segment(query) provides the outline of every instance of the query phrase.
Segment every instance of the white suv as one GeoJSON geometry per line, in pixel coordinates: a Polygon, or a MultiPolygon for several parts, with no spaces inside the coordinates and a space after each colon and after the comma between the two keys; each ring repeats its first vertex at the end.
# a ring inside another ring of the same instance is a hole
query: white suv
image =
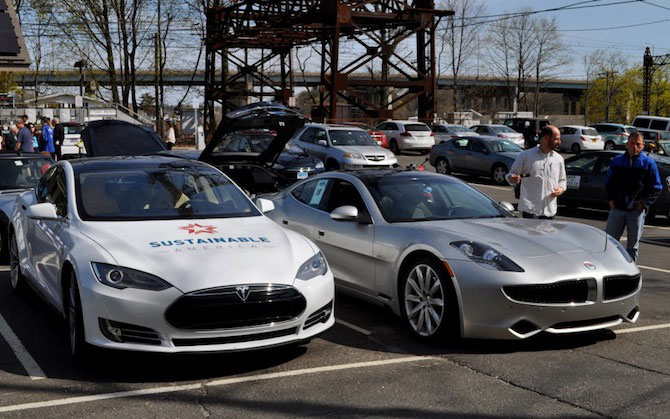
{"type": "Polygon", "coordinates": [[[296,133],[289,142],[301,148],[308,154],[323,160],[326,170],[353,169],[367,167],[392,167],[398,164],[394,153],[378,145],[365,130],[351,126],[328,124],[305,124],[305,126],[296,133]]]}
{"type": "Polygon", "coordinates": [[[561,140],[560,149],[565,150],[569,150],[578,155],[582,150],[604,150],[604,143],[602,138],[594,128],[586,126],[568,125],[559,128],[561,135],[561,140]]]}
{"type": "Polygon", "coordinates": [[[416,121],[407,121],[393,120],[380,123],[375,127],[386,135],[390,150],[399,155],[403,150],[417,150],[428,153],[435,144],[435,140],[433,132],[427,124],[416,121]]]}

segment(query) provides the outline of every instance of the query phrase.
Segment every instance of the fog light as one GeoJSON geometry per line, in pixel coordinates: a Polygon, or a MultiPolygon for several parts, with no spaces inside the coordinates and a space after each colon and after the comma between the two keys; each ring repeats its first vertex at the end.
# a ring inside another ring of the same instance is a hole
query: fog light
{"type": "Polygon", "coordinates": [[[99,318],[99,324],[101,331],[106,338],[115,342],[123,343],[124,341],[122,332],[120,328],[114,326],[106,319],[99,318]]]}

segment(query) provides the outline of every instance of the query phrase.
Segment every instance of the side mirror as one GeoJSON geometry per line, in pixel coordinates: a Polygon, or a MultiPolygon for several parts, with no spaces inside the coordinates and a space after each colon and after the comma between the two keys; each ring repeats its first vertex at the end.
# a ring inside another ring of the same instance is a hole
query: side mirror
{"type": "Polygon", "coordinates": [[[262,213],[266,213],[274,210],[275,208],[273,201],[266,199],[262,198],[258,198],[255,202],[257,207],[262,213]]]}
{"type": "Polygon", "coordinates": [[[61,218],[57,215],[55,206],[51,203],[45,202],[31,205],[27,210],[27,214],[28,218],[36,220],[58,220],[61,218]]]}
{"type": "Polygon", "coordinates": [[[358,209],[353,206],[346,205],[337,208],[333,210],[330,214],[330,218],[337,221],[357,221],[359,216],[358,209]]]}
{"type": "Polygon", "coordinates": [[[328,145],[327,141],[325,140],[318,140],[316,144],[322,146],[327,147],[328,145]]]}
{"type": "Polygon", "coordinates": [[[503,208],[511,213],[513,213],[515,210],[514,206],[509,202],[505,201],[500,201],[499,204],[503,208]]]}

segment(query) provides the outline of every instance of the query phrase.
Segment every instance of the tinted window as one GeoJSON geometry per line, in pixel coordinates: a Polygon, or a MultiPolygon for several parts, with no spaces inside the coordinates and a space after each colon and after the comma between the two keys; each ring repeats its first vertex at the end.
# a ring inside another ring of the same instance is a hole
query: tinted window
{"type": "Polygon", "coordinates": [[[360,194],[354,185],[346,181],[340,180],[335,180],[328,195],[327,202],[326,211],[330,212],[339,207],[347,205],[356,207],[360,213],[368,212],[360,194]]]}
{"type": "Polygon", "coordinates": [[[315,208],[320,208],[322,201],[323,195],[328,185],[329,181],[328,179],[321,179],[307,182],[297,187],[290,192],[298,201],[315,208]]]}
{"type": "Polygon", "coordinates": [[[625,127],[624,128],[625,132],[629,133],[629,134],[637,130],[633,127],[627,126],[625,127]]]}
{"type": "Polygon", "coordinates": [[[650,129],[661,130],[667,130],[668,121],[662,120],[658,120],[652,119],[651,122],[650,129]]]}
{"type": "Polygon", "coordinates": [[[300,141],[306,142],[309,143],[314,143],[315,134],[316,130],[315,128],[308,128],[300,137],[300,141]]]}
{"type": "Polygon", "coordinates": [[[583,129],[582,132],[583,135],[593,136],[597,136],[598,134],[598,132],[594,129],[583,129]]]}
{"type": "Polygon", "coordinates": [[[501,140],[489,142],[489,145],[494,153],[501,152],[519,152],[523,151],[521,148],[512,142],[507,140],[501,140]]]}
{"type": "Polygon", "coordinates": [[[80,173],[77,177],[77,208],[83,220],[128,220],[222,218],[243,217],[261,215],[258,211],[239,189],[218,171],[187,167],[167,168],[162,167],[154,169],[80,173]]]}
{"type": "Polygon", "coordinates": [[[405,124],[405,130],[408,131],[430,131],[430,129],[427,125],[423,124],[417,124],[419,123],[415,124],[405,124]]]}
{"type": "Polygon", "coordinates": [[[236,132],[227,134],[215,148],[212,152],[249,152],[260,153],[266,150],[270,145],[276,136],[276,133],[268,131],[258,131],[254,132],[236,132]]]}
{"type": "Polygon", "coordinates": [[[612,160],[615,156],[610,154],[611,155],[607,155],[601,156],[600,163],[598,170],[599,171],[597,172],[602,174],[606,173],[609,167],[612,160]]]}
{"type": "Polygon", "coordinates": [[[565,162],[566,171],[573,173],[590,173],[594,171],[596,164],[598,160],[598,155],[594,154],[588,154],[569,161],[565,162]]]}
{"type": "Polygon", "coordinates": [[[605,133],[615,132],[617,131],[617,127],[612,126],[608,125],[594,125],[594,127],[598,132],[605,133]]]}
{"type": "Polygon", "coordinates": [[[642,118],[636,117],[633,122],[633,126],[640,128],[648,128],[649,126],[649,122],[650,122],[649,118],[642,118]]]}
{"type": "Polygon", "coordinates": [[[442,132],[447,132],[447,130],[445,127],[438,125],[434,125],[436,126],[431,126],[431,129],[435,132],[444,133],[442,132]]]}
{"type": "Polygon", "coordinates": [[[8,159],[0,159],[0,189],[4,190],[22,188],[33,188],[37,182],[44,173],[51,167],[52,161],[46,157],[31,159],[24,158],[8,159]]]}
{"type": "Polygon", "coordinates": [[[44,176],[42,176],[37,187],[36,191],[37,200],[41,203],[46,202],[48,194],[48,187],[49,181],[54,175],[56,167],[52,167],[46,172],[44,176]]]}
{"type": "Polygon", "coordinates": [[[77,134],[81,134],[81,133],[85,126],[79,125],[72,126],[66,125],[63,126],[64,130],[64,134],[66,135],[77,134]]]}
{"type": "Polygon", "coordinates": [[[461,149],[465,149],[467,148],[468,140],[466,139],[462,139],[458,138],[460,139],[455,139],[450,143],[456,148],[461,149]]]}
{"type": "Polygon", "coordinates": [[[47,183],[47,191],[46,201],[52,203],[56,208],[56,212],[59,216],[64,217],[67,215],[67,190],[64,172],[62,168],[58,167],[49,179],[47,183]]]}
{"type": "Polygon", "coordinates": [[[486,153],[487,151],[486,147],[481,141],[471,140],[471,150],[474,152],[482,153],[486,153]]]}
{"type": "Polygon", "coordinates": [[[362,130],[329,130],[330,139],[333,146],[377,146],[377,144],[368,133],[362,130]]]}

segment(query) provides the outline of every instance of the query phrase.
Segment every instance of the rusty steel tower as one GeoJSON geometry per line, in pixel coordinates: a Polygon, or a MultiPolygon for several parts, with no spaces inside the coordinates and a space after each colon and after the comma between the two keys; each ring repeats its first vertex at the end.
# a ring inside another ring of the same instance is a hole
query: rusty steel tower
{"type": "Polygon", "coordinates": [[[338,119],[338,99],[361,110],[371,118],[391,118],[395,109],[400,109],[416,99],[418,116],[422,120],[431,120],[436,108],[436,80],[435,35],[438,19],[454,14],[450,11],[436,10],[433,0],[283,0],[279,1],[259,0],[242,0],[234,1],[208,0],[207,17],[205,101],[205,125],[211,133],[215,124],[214,111],[216,103],[226,111],[239,106],[238,98],[253,96],[263,100],[267,95],[286,104],[293,95],[293,72],[291,54],[293,48],[311,45],[320,52],[321,82],[318,104],[313,119],[334,121],[338,119]],[[383,89],[396,88],[395,94],[383,95],[374,102],[364,91],[371,88],[383,89]],[[268,77],[267,70],[271,62],[279,66],[279,82],[268,77]],[[346,41],[350,44],[346,55],[342,53],[341,46],[346,41]],[[359,77],[367,69],[371,73],[369,80],[359,77]],[[380,70],[376,76],[371,70],[375,62],[380,70]],[[349,77],[356,72],[357,78],[349,77]]]}

